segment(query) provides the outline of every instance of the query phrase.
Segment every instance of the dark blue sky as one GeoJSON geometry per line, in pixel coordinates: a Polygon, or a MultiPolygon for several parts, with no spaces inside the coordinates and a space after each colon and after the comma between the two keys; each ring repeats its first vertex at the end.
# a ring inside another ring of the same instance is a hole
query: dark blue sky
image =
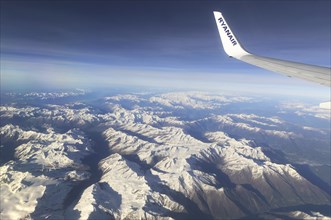
{"type": "Polygon", "coordinates": [[[300,85],[307,85],[299,81],[293,81],[246,64],[227,58],[222,49],[212,12],[217,9],[221,11],[242,43],[249,51],[262,55],[325,66],[330,66],[330,1],[193,1],[47,1],[5,1],[1,0],[1,77],[8,85],[19,86],[50,83],[68,86],[76,82],[74,86],[84,85],[89,82],[95,83],[109,81],[114,84],[138,85],[164,83],[170,77],[179,82],[184,82],[188,79],[196,78],[199,82],[206,78],[221,77],[228,80],[227,87],[232,81],[231,74],[252,74],[252,82],[258,78],[262,78],[262,83],[274,80],[289,84],[296,82],[300,85]]]}

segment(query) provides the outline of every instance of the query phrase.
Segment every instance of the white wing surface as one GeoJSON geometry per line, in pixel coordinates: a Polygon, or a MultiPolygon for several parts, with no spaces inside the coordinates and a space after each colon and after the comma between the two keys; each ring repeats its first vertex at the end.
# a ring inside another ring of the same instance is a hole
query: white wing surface
{"type": "Polygon", "coordinates": [[[220,12],[215,11],[214,14],[216,22],[221,39],[223,47],[225,51],[229,56],[245,62],[268,70],[286,75],[286,76],[299,78],[331,87],[331,73],[330,68],[311,65],[288,61],[265,57],[254,55],[246,51],[240,44],[238,40],[234,34],[231,30],[229,26],[220,12]]]}

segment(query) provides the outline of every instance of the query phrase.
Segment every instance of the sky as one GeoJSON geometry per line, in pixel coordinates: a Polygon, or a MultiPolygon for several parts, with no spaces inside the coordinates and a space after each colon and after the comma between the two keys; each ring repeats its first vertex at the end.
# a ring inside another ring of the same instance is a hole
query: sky
{"type": "Polygon", "coordinates": [[[245,1],[241,0],[223,1],[52,1],[29,1],[1,0],[1,90],[10,89],[35,88],[67,88],[88,87],[135,86],[211,90],[238,90],[261,93],[266,91],[278,94],[303,95],[326,98],[331,96],[329,88],[276,74],[227,57],[222,48],[212,11],[221,11],[237,37],[248,51],[259,55],[330,67],[330,1],[313,0],[269,1],[245,1]]]}

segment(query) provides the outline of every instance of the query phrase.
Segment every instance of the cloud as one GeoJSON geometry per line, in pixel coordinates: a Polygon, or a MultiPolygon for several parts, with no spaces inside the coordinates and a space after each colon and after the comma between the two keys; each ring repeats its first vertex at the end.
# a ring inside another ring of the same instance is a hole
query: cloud
{"type": "Polygon", "coordinates": [[[295,114],[299,116],[310,116],[323,119],[327,119],[331,120],[331,114],[330,110],[321,108],[317,105],[305,104],[307,103],[299,102],[282,102],[280,105],[280,107],[282,111],[286,111],[291,110],[289,111],[294,111],[295,114]]]}
{"type": "MultiPolygon", "coordinates": [[[[227,65],[221,62],[217,68],[206,66],[197,68],[193,65],[155,65],[156,63],[152,61],[139,65],[140,62],[136,63],[131,60],[124,60],[118,63],[118,55],[109,55],[70,51],[67,52],[55,49],[46,50],[37,48],[22,54],[8,54],[4,53],[1,58],[1,89],[24,88],[74,88],[79,87],[90,88],[109,87],[116,86],[135,87],[140,86],[153,88],[215,91],[234,92],[238,93],[299,96],[327,99],[329,96],[328,88],[317,86],[300,80],[287,78],[277,74],[267,73],[263,70],[247,66],[243,68],[228,68],[227,65]]],[[[238,62],[233,61],[235,65],[238,62]]]]}

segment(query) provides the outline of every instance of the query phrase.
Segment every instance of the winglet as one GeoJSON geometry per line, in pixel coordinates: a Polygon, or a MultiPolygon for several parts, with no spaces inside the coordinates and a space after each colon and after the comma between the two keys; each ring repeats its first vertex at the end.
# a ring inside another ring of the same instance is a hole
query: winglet
{"type": "Polygon", "coordinates": [[[214,15],[215,19],[218,29],[222,43],[224,49],[228,56],[233,57],[239,59],[244,55],[248,55],[249,53],[242,48],[239,42],[234,34],[229,27],[221,13],[217,11],[214,11],[214,15]]]}

